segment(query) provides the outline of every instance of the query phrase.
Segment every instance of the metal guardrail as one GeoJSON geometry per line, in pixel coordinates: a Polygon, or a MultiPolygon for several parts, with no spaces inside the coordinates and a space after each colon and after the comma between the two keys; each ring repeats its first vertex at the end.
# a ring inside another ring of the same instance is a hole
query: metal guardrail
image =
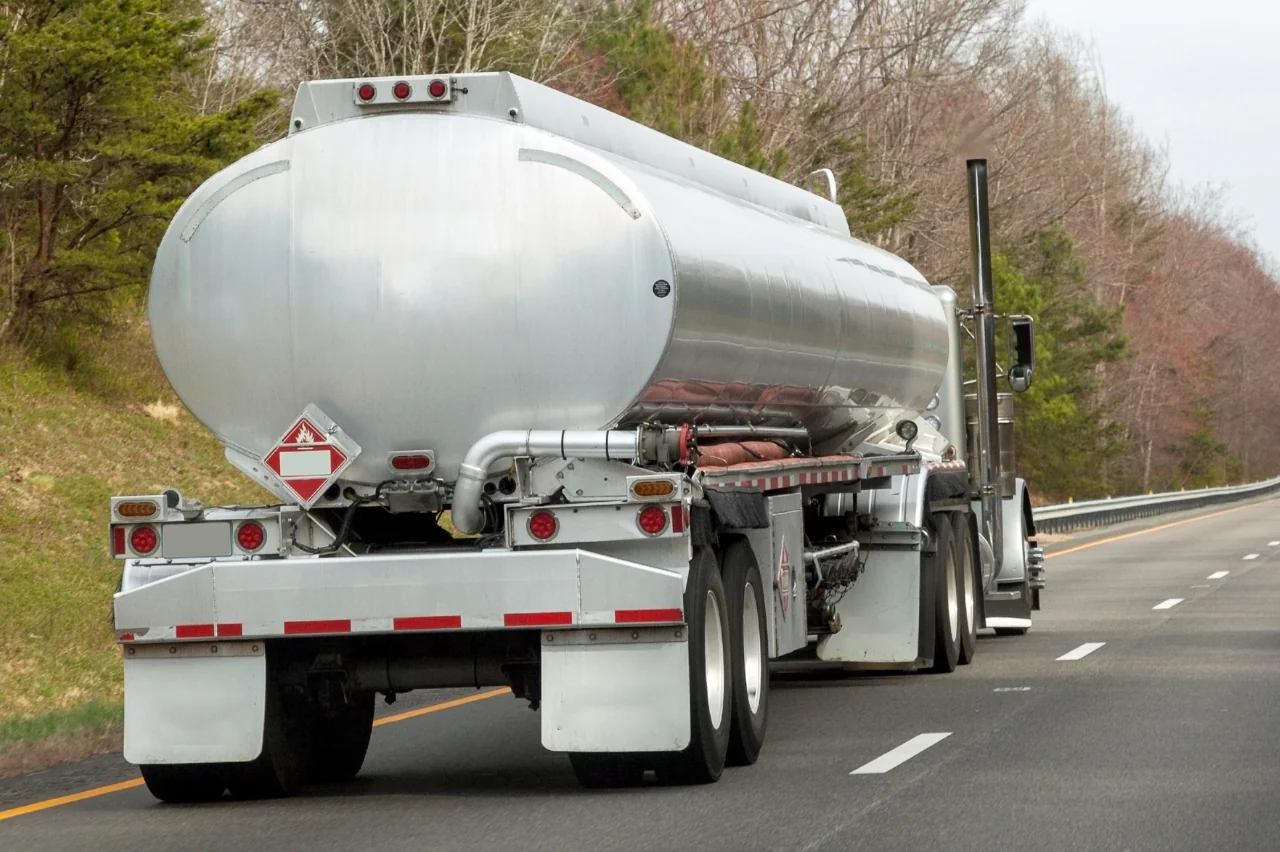
{"type": "Polygon", "coordinates": [[[1168,513],[1219,504],[1242,501],[1280,491],[1280,477],[1268,481],[1246,485],[1223,487],[1077,502],[1036,508],[1032,510],[1037,533],[1059,533],[1100,526],[1168,513]]]}

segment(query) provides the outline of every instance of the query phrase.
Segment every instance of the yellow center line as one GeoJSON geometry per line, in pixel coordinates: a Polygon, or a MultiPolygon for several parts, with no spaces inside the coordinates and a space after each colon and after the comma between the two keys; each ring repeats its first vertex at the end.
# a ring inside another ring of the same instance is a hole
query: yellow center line
{"type": "Polygon", "coordinates": [[[1154,527],[1083,544],[1061,551],[1045,554],[1045,559],[1071,554],[1087,549],[1134,537],[1140,536],[1195,522],[1220,516],[1252,507],[1258,504],[1249,504],[1192,518],[1185,519],[1154,527]]]}
{"type": "MultiPolygon", "coordinates": [[[[50,799],[7,810],[0,811],[0,821],[135,788],[142,786],[144,782],[141,777],[131,780],[100,787],[69,795],[50,799]]],[[[443,702],[375,720],[374,727],[400,722],[432,713],[450,709],[506,694],[510,694],[510,689],[504,687],[453,700],[443,702]]]]}

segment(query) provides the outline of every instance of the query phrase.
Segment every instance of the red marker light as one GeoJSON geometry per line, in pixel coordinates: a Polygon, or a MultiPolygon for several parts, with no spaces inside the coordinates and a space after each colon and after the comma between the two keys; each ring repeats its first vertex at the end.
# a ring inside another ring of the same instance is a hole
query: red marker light
{"type": "Polygon", "coordinates": [[[376,89],[371,83],[364,83],[359,86],[357,90],[358,97],[363,101],[370,101],[374,99],[376,95],[376,89]]]}
{"type": "Polygon", "coordinates": [[[448,88],[446,84],[443,80],[437,79],[430,82],[428,90],[431,97],[437,99],[443,98],[448,92],[448,88]]]}
{"type": "Polygon", "coordinates": [[[395,470],[401,471],[412,470],[424,470],[430,467],[431,461],[429,456],[422,454],[404,454],[391,457],[391,467],[395,470]]]}
{"type": "Polygon", "coordinates": [[[667,527],[667,513],[663,507],[653,505],[645,508],[638,513],[637,522],[641,530],[648,535],[655,536],[661,534],[667,527]]]}
{"type": "Polygon", "coordinates": [[[544,510],[533,513],[528,522],[528,529],[531,536],[541,541],[546,541],[555,536],[558,531],[558,521],[552,512],[544,510]]]}
{"type": "Polygon", "coordinates": [[[412,92],[410,84],[405,81],[400,81],[394,84],[392,91],[395,98],[402,101],[408,99],[412,92]]]}
{"type": "Polygon", "coordinates": [[[246,521],[238,527],[236,534],[237,542],[241,549],[248,551],[255,551],[261,547],[265,540],[265,531],[261,524],[255,521],[246,521]]]}
{"type": "Polygon", "coordinates": [[[130,546],[138,554],[145,555],[154,551],[158,544],[158,535],[153,527],[141,526],[134,529],[130,537],[130,546]]]}

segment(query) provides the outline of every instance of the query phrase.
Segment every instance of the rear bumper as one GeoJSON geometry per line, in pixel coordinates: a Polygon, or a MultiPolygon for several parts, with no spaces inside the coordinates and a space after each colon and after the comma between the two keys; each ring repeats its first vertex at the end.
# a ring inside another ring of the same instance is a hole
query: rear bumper
{"type": "Polygon", "coordinates": [[[197,641],[212,638],[276,638],[288,636],[366,634],[452,630],[547,629],[597,625],[682,623],[683,574],[579,549],[531,551],[496,550],[299,559],[224,561],[199,565],[140,586],[126,582],[126,590],[114,595],[116,637],[126,643],[197,641]]]}

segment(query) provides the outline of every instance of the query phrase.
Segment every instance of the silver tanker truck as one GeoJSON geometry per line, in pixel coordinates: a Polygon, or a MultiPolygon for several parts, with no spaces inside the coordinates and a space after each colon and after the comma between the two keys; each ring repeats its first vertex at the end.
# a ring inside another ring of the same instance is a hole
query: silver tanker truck
{"type": "Polygon", "coordinates": [[[650,769],[666,784],[716,781],[725,766],[754,763],[766,739],[771,664],[948,672],[974,658],[976,631],[1026,632],[1045,580],[1025,484],[1014,476],[1010,398],[997,381],[1025,390],[1033,370],[1030,320],[993,313],[984,160],[967,164],[975,283],[971,309],[897,257],[852,238],[828,171],[811,176],[817,192],[765,176],[508,73],[309,82],[298,90],[288,135],[214,175],[182,205],[157,252],[148,305],[155,347],[168,379],[189,409],[225,446],[229,462],[281,501],[261,507],[206,506],[175,491],[111,499],[110,544],[124,571],[113,613],[125,660],[125,750],[155,796],[172,802],[292,794],[310,778],[348,779],[362,767],[377,697],[427,688],[505,686],[540,712],[543,746],[566,754],[584,786],[634,785],[650,769]],[[996,321],[1012,326],[1007,370],[997,365],[996,321]],[[976,341],[967,381],[962,341],[976,341]]]}

